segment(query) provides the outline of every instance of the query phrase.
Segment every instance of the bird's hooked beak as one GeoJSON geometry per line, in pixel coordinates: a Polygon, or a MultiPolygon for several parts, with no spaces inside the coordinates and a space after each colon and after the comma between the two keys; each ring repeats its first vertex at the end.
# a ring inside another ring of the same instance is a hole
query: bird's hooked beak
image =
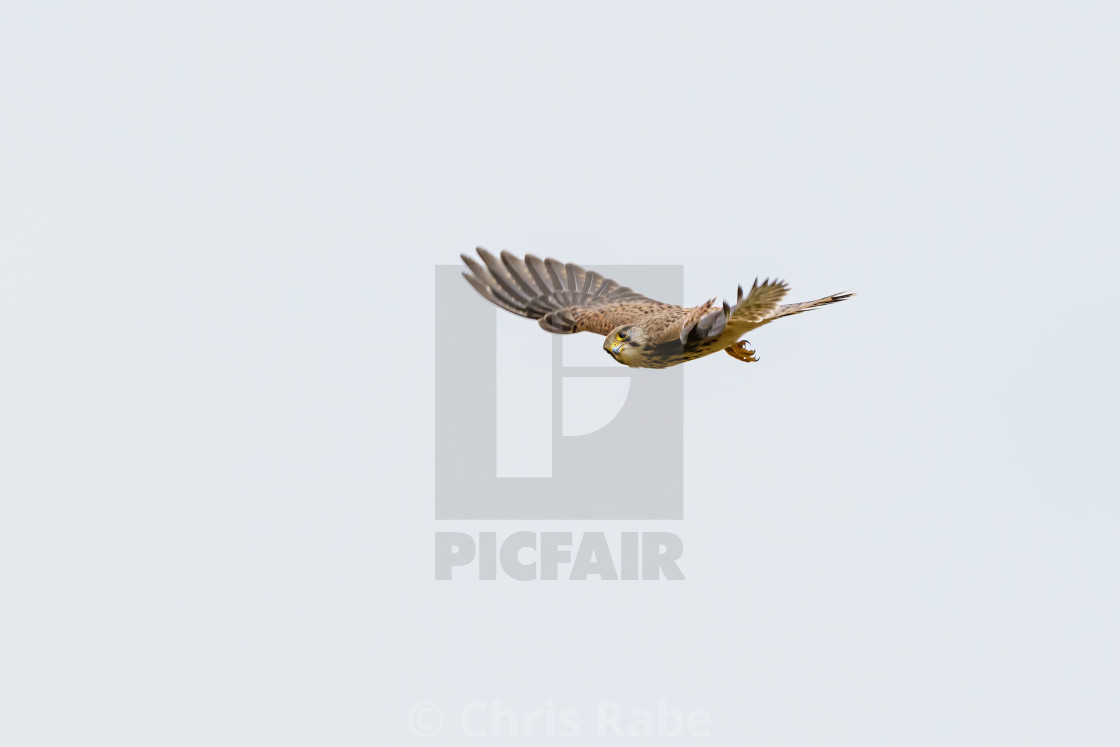
{"type": "Polygon", "coordinates": [[[620,356],[624,346],[625,342],[613,339],[609,339],[604,341],[603,347],[616,361],[621,362],[620,356]]]}

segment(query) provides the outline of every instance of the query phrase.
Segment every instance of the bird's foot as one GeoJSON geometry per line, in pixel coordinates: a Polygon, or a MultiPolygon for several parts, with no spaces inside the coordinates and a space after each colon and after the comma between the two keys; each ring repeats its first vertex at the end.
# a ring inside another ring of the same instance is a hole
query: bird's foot
{"type": "Polygon", "coordinates": [[[756,362],[760,359],[755,356],[756,351],[748,348],[749,341],[739,341],[724,349],[727,353],[738,360],[746,362],[756,362]]]}

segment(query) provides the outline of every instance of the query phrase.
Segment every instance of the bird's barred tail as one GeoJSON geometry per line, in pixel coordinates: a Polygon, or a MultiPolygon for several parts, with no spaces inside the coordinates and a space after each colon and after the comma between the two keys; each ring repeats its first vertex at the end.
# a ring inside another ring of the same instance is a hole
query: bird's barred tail
{"type": "Polygon", "coordinates": [[[795,314],[825,306],[848,299],[856,295],[855,291],[844,291],[812,301],[790,304],[780,305],[773,317],[774,319],[795,314]]]}

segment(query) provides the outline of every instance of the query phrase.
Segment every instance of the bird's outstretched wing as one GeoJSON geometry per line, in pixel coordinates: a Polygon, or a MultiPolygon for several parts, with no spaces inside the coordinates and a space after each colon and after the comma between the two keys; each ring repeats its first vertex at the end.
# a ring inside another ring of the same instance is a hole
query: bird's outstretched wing
{"type": "Polygon", "coordinates": [[[539,325],[547,331],[560,334],[589,331],[605,335],[619,325],[628,324],[652,312],[673,307],[668,304],[653,300],[597,273],[550,258],[543,260],[531,254],[521,259],[504,250],[498,258],[482,248],[477,248],[482,263],[464,254],[460,256],[471,272],[462,275],[484,297],[496,305],[518,315],[538,320],[539,325]]]}
{"type": "Polygon", "coordinates": [[[789,290],[785,281],[768,279],[760,283],[756,278],[748,294],[744,295],[742,285],[738,289],[737,300],[734,306],[725,300],[721,308],[714,307],[712,302],[690,310],[680,332],[680,343],[696,342],[704,339],[718,337],[728,326],[749,327],[758,326],[779,312],[779,303],[789,290]]]}

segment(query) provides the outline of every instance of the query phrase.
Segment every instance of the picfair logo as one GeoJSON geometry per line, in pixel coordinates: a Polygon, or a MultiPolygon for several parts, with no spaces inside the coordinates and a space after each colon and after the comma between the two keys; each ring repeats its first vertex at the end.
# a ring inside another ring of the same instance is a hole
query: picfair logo
{"type": "MultiPolygon", "coordinates": [[[[462,265],[436,267],[435,390],[435,519],[683,519],[683,366],[662,370],[632,369],[618,364],[603,351],[601,337],[592,334],[552,335],[532,321],[487,304],[462,277],[462,265]]],[[[679,303],[683,295],[683,267],[629,265],[588,267],[661,300],[679,303]]]]}

